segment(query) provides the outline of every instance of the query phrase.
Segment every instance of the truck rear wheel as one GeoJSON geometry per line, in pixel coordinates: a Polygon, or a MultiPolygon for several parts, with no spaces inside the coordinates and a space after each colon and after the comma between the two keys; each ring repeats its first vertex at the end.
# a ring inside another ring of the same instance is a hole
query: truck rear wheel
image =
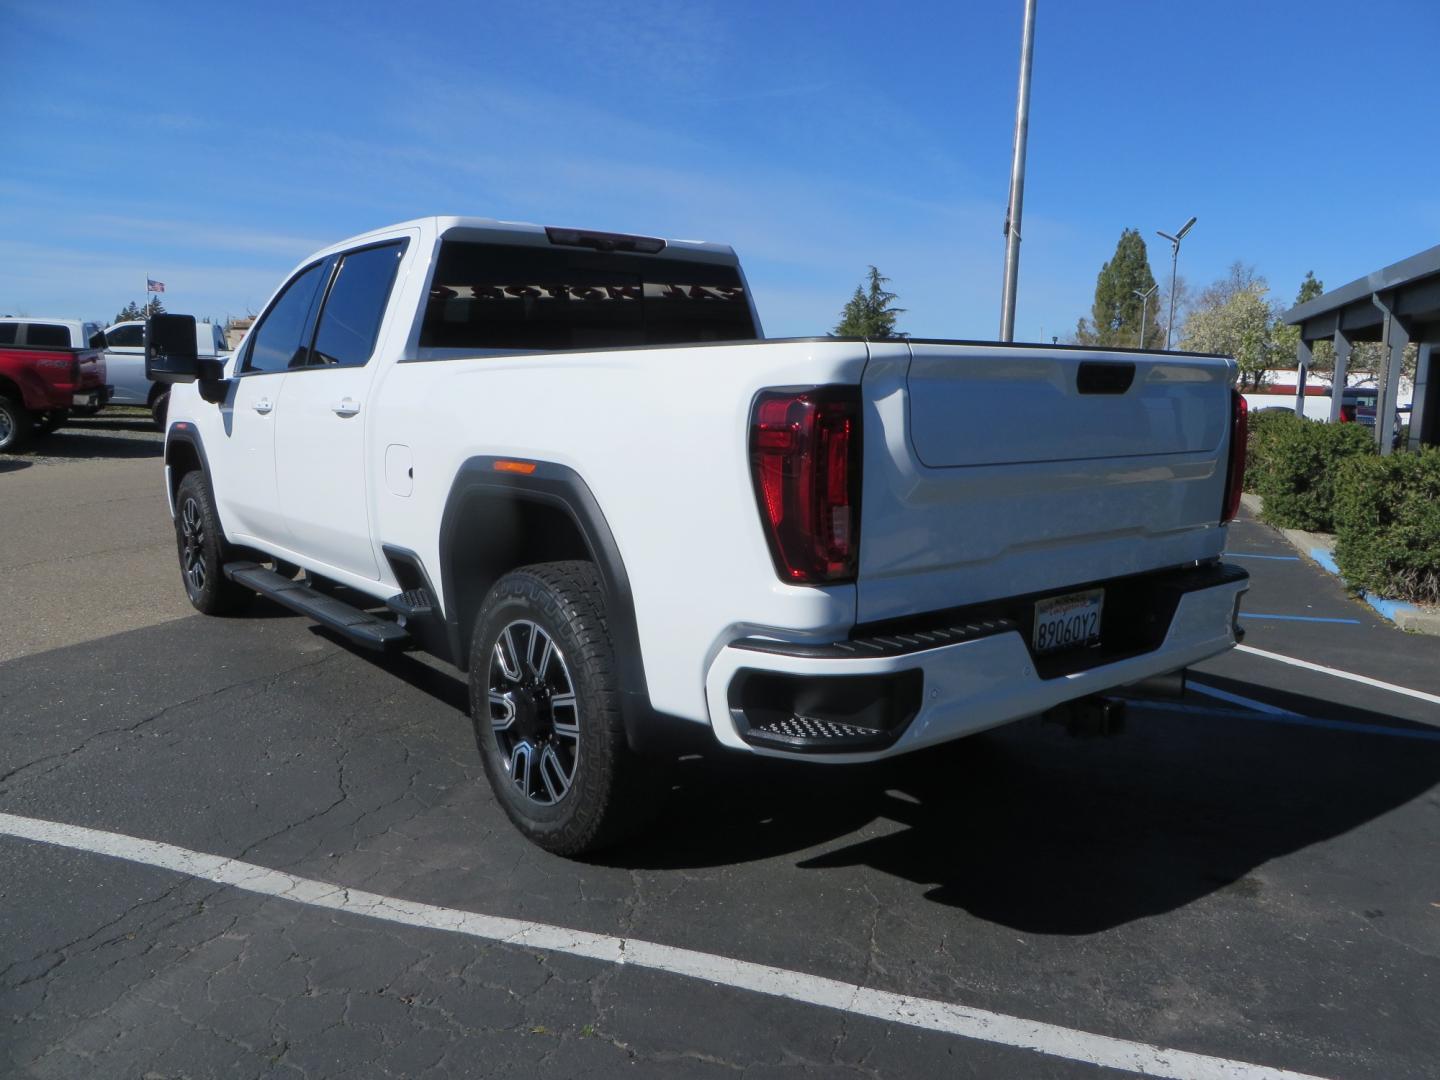
{"type": "Polygon", "coordinates": [[[533,565],[505,575],[491,590],[478,614],[472,637],[469,676],[471,712],[483,765],[496,797],[515,827],[541,848],[567,857],[586,854],[618,842],[641,820],[650,800],[642,763],[627,746],[614,648],[606,625],[603,586],[592,563],[569,561],[533,565]]]}
{"type": "Polygon", "coordinates": [[[218,519],[208,481],[203,472],[196,470],[185,474],[175,495],[175,529],[182,579],[190,602],[200,613],[219,615],[239,610],[253,601],[255,593],[224,578],[223,566],[230,554],[219,528],[218,519]]]}
{"type": "Polygon", "coordinates": [[[25,409],[20,401],[9,395],[0,394],[0,453],[12,453],[21,451],[27,446],[33,434],[34,419],[29,411],[25,409]]]}

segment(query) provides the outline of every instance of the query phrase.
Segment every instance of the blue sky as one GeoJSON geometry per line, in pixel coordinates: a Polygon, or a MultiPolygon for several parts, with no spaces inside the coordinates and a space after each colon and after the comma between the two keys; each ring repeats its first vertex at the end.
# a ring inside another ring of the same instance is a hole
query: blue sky
{"type": "MultiPolygon", "coordinates": [[[[429,213],[454,213],[728,242],[741,253],[769,335],[825,333],[871,262],[889,276],[907,311],[899,326],[915,335],[984,338],[996,335],[1022,5],[1019,0],[924,4],[631,2],[581,3],[134,5],[0,1],[0,124],[10,148],[0,180],[0,312],[107,318],[141,293],[146,275],[165,281],[169,309],[216,317],[258,310],[285,272],[313,249],[376,226],[429,213]]],[[[1332,287],[1440,241],[1440,82],[1431,68],[1440,19],[1436,2],[1040,2],[1016,338],[1065,337],[1089,308],[1096,274],[1126,225],[1143,230],[1157,278],[1168,277],[1168,247],[1153,234],[1199,216],[1181,254],[1181,274],[1197,287],[1219,276],[1235,258],[1256,264],[1287,303],[1308,268],[1332,287]]]]}

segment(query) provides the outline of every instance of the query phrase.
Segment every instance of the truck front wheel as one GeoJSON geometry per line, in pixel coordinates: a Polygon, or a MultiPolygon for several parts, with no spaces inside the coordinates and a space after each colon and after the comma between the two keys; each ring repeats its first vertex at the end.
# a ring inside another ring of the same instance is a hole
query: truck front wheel
{"type": "Polygon", "coordinates": [[[566,856],[582,855],[616,843],[640,821],[650,801],[643,763],[629,749],[623,724],[614,648],[606,626],[603,586],[592,563],[569,561],[533,565],[505,575],[491,590],[478,614],[472,637],[469,676],[471,712],[483,765],[496,797],[515,827],[541,848],[566,856]]]}
{"type": "Polygon", "coordinates": [[[221,534],[209,484],[203,472],[197,470],[186,473],[177,489],[175,497],[175,529],[182,579],[191,605],[204,614],[217,615],[237,611],[254,599],[254,593],[224,578],[223,565],[229,555],[228,547],[221,534]]]}
{"type": "Polygon", "coordinates": [[[150,407],[153,424],[157,430],[165,431],[170,395],[170,389],[157,387],[158,392],[152,392],[150,407]]]}

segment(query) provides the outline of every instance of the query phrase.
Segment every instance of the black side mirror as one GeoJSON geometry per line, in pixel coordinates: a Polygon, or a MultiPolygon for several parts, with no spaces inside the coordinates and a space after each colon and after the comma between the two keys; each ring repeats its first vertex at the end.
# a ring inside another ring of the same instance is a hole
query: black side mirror
{"type": "Polygon", "coordinates": [[[197,360],[198,391],[201,398],[211,404],[222,404],[226,399],[228,383],[224,378],[224,361],[218,358],[205,357],[197,360]]]}
{"type": "Polygon", "coordinates": [[[145,333],[145,376],[152,381],[169,384],[193,382],[199,376],[195,321],[194,316],[162,314],[147,318],[145,333]]]}

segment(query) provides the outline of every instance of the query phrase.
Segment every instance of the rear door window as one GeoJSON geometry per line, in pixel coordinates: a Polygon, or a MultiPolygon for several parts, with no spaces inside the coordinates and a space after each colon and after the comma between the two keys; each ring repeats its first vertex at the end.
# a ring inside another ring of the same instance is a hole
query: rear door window
{"type": "Polygon", "coordinates": [[[13,345],[17,339],[17,324],[13,323],[0,323],[0,345],[13,345]]]}
{"type": "Polygon", "coordinates": [[[364,366],[374,352],[382,320],[405,246],[404,240],[350,252],[344,255],[332,283],[321,313],[310,363],[346,367],[364,366]]]}
{"type": "Polygon", "coordinates": [[[474,350],[556,350],[748,340],[758,337],[748,301],[737,267],[653,255],[448,240],[442,243],[420,332],[420,347],[474,350]]]}
{"type": "Polygon", "coordinates": [[[284,371],[295,363],[303,363],[306,352],[304,341],[310,315],[322,277],[322,270],[329,263],[317,263],[302,271],[288,284],[263,316],[251,339],[243,367],[243,372],[266,373],[284,371]]]}

